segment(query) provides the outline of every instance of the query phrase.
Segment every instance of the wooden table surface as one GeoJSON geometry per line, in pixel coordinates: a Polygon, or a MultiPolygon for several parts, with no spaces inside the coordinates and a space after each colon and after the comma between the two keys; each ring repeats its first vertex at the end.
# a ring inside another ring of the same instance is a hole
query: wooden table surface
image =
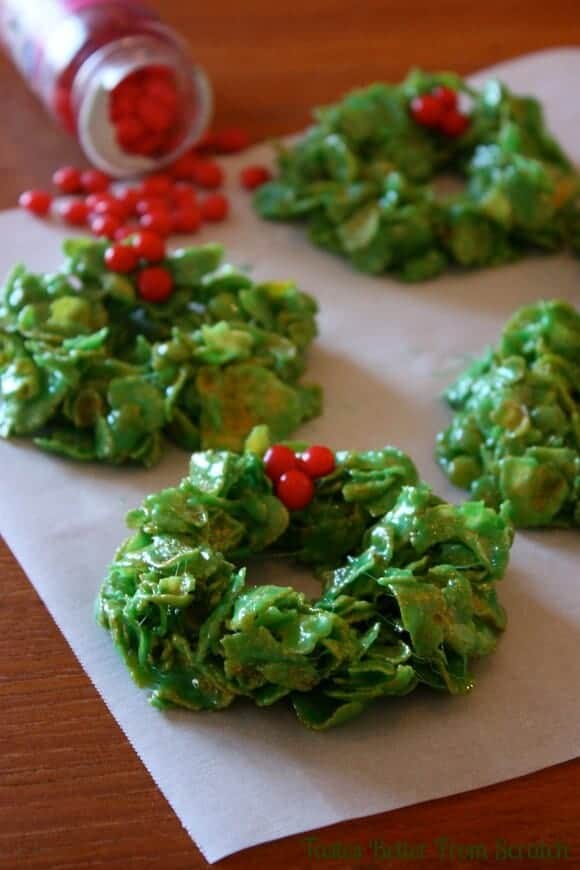
{"type": "MultiPolygon", "coordinates": [[[[8,549],[0,543],[2,603],[0,610],[0,747],[0,868],[158,867],[195,869],[207,866],[123,736],[8,549]]],[[[212,0],[207,4],[182,0],[156,0],[166,20],[190,39],[195,56],[206,68],[216,87],[218,125],[242,124],[257,138],[298,130],[307,120],[310,106],[337,98],[347,88],[381,78],[399,79],[410,65],[453,69],[465,73],[529,51],[580,42],[580,18],[577,0],[488,0],[479,4],[458,0],[294,0],[289,9],[274,0],[212,0]]],[[[486,866],[482,846],[494,865],[496,842],[565,844],[570,860],[515,860],[515,850],[509,866],[580,866],[580,762],[573,762],[485,789],[314,832],[326,853],[309,850],[301,835],[243,852],[220,863],[225,867],[309,868],[486,866]],[[426,844],[425,860],[373,861],[365,845],[371,840],[426,844]],[[366,857],[329,857],[331,844],[340,844],[354,856],[358,844],[366,857]],[[445,837],[454,848],[440,858],[435,841],[445,837]]],[[[51,125],[6,60],[0,60],[0,208],[12,206],[22,188],[46,184],[55,166],[81,159],[75,145],[51,125]]],[[[421,776],[410,760],[410,775],[421,776]]]]}

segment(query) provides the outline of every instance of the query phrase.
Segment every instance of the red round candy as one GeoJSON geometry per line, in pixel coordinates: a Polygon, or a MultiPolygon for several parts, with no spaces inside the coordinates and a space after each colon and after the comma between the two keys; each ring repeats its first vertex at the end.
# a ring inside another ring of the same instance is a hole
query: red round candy
{"type": "Polygon", "coordinates": [[[118,85],[113,91],[110,98],[109,109],[109,115],[113,121],[118,121],[124,118],[130,117],[135,115],[135,107],[141,95],[141,88],[138,83],[133,83],[127,78],[118,85]]]}
{"type": "Polygon", "coordinates": [[[198,230],[202,222],[202,214],[200,210],[197,206],[186,206],[184,205],[176,210],[172,218],[173,230],[176,233],[192,233],[198,230]]]}
{"type": "Polygon", "coordinates": [[[288,510],[300,510],[306,507],[312,500],[314,496],[315,488],[314,484],[310,477],[302,471],[298,470],[289,470],[281,475],[276,486],[276,495],[288,510]]]}
{"type": "Polygon", "coordinates": [[[121,273],[128,273],[132,271],[136,268],[139,259],[138,255],[133,247],[127,245],[115,244],[108,248],[105,252],[104,258],[106,266],[109,270],[121,273]]]}
{"type": "Polygon", "coordinates": [[[115,216],[108,214],[104,214],[100,215],[96,215],[90,222],[90,227],[93,234],[98,237],[106,238],[113,240],[116,232],[120,228],[121,224],[120,220],[115,216]]]}
{"type": "Polygon", "coordinates": [[[143,197],[163,197],[170,193],[173,187],[173,182],[171,176],[160,173],[145,178],[141,184],[140,189],[143,197]]]}
{"type": "Polygon", "coordinates": [[[158,211],[167,211],[168,205],[166,198],[158,196],[142,196],[137,202],[134,209],[136,214],[141,215],[149,212],[158,211]]]}
{"type": "Polygon", "coordinates": [[[85,202],[80,199],[75,199],[67,202],[62,205],[59,210],[59,213],[63,221],[72,226],[83,226],[87,223],[88,210],[85,202]]]}
{"type": "Polygon", "coordinates": [[[166,136],[162,133],[150,132],[136,143],[132,149],[132,153],[148,156],[166,152],[166,136]]]}
{"type": "Polygon", "coordinates": [[[124,94],[119,94],[117,95],[113,93],[109,103],[109,120],[116,125],[126,118],[131,116],[133,110],[131,100],[124,94]]]}
{"type": "Polygon", "coordinates": [[[123,203],[130,214],[134,213],[137,203],[140,199],[140,192],[135,188],[127,187],[117,193],[116,197],[118,201],[123,203]]]}
{"type": "Polygon", "coordinates": [[[82,188],[81,179],[81,172],[77,168],[70,166],[66,166],[58,169],[54,172],[52,179],[54,186],[62,193],[68,195],[74,194],[80,192],[82,188]]]}
{"type": "Polygon", "coordinates": [[[415,122],[422,126],[431,127],[436,127],[440,122],[444,109],[442,105],[436,97],[431,94],[424,94],[414,98],[411,102],[410,111],[415,122]]]}
{"type": "Polygon", "coordinates": [[[216,150],[217,138],[217,134],[210,130],[206,130],[196,142],[194,148],[198,151],[210,152],[216,150]]]}
{"type": "Polygon", "coordinates": [[[52,196],[47,192],[40,190],[30,190],[22,193],[18,200],[20,207],[30,212],[39,217],[46,216],[50,209],[52,202],[52,196]]]}
{"type": "Polygon", "coordinates": [[[81,183],[84,190],[89,193],[97,193],[102,192],[108,189],[111,181],[108,175],[96,169],[90,169],[83,172],[81,176],[81,183]]]}
{"type": "Polygon", "coordinates": [[[156,99],[152,99],[150,95],[144,95],[139,101],[137,108],[138,116],[144,127],[148,130],[159,133],[167,131],[175,122],[175,106],[170,105],[166,102],[156,99]]]}
{"type": "Polygon", "coordinates": [[[155,263],[164,259],[166,255],[166,246],[164,240],[158,235],[153,232],[140,230],[136,233],[132,240],[132,245],[140,258],[150,263],[155,263]]]}
{"type": "Polygon", "coordinates": [[[175,77],[173,72],[170,67],[158,64],[151,64],[142,70],[142,72],[148,81],[174,81],[175,77]]]}
{"type": "Polygon", "coordinates": [[[197,192],[191,187],[181,184],[177,184],[173,189],[170,196],[171,202],[176,206],[180,207],[187,206],[185,207],[197,205],[198,201],[197,192]]]}
{"type": "Polygon", "coordinates": [[[125,91],[131,87],[141,84],[143,80],[144,72],[144,68],[135,68],[132,72],[127,74],[118,84],[115,89],[115,92],[125,91]]]}
{"type": "Polygon", "coordinates": [[[125,116],[116,121],[116,137],[118,142],[121,146],[129,149],[142,138],[146,131],[145,127],[141,120],[135,117],[129,116],[125,116]]]}
{"type": "Polygon", "coordinates": [[[98,205],[102,202],[110,202],[112,198],[112,195],[108,193],[93,193],[85,196],[85,203],[89,211],[94,211],[98,205]]]}
{"type": "Polygon", "coordinates": [[[465,133],[470,124],[470,120],[468,116],[464,115],[456,110],[452,109],[444,113],[439,123],[438,127],[443,134],[452,138],[457,138],[465,133]]]}
{"type": "Polygon", "coordinates": [[[446,86],[437,86],[432,92],[432,94],[435,98],[445,110],[457,108],[458,100],[458,92],[446,86]]]}
{"type": "Polygon", "coordinates": [[[239,152],[247,148],[250,144],[250,137],[247,131],[241,128],[230,128],[213,135],[213,143],[216,150],[220,153],[226,154],[239,152]]]}
{"type": "Polygon", "coordinates": [[[300,468],[313,479],[324,477],[332,473],[335,468],[335,458],[334,454],[328,447],[320,445],[313,445],[301,454],[299,458],[300,462],[300,468]]]}
{"type": "Polygon", "coordinates": [[[119,86],[140,85],[142,84],[146,77],[150,68],[151,67],[141,67],[134,70],[130,73],[124,78],[119,86]]]}
{"type": "Polygon", "coordinates": [[[174,178],[182,180],[193,180],[195,167],[198,161],[198,158],[190,152],[183,155],[176,160],[169,168],[169,172],[174,178]]]}
{"type": "Polygon", "coordinates": [[[298,470],[298,460],[295,452],[288,447],[280,444],[275,444],[269,448],[264,457],[264,469],[267,476],[275,483],[279,480],[282,475],[287,472],[293,470],[298,470]]]}
{"type": "Polygon", "coordinates": [[[201,202],[201,213],[204,220],[212,222],[218,222],[223,220],[227,217],[229,210],[229,200],[222,194],[217,193],[208,196],[201,202]]]}
{"type": "Polygon", "coordinates": [[[138,282],[139,295],[146,301],[156,303],[162,302],[168,299],[172,292],[173,288],[173,279],[170,272],[166,269],[162,267],[149,267],[142,270],[139,274],[137,284],[138,282]]]}
{"type": "Polygon", "coordinates": [[[163,106],[166,111],[174,114],[178,104],[179,99],[174,79],[169,80],[157,77],[155,78],[149,78],[145,85],[146,94],[146,98],[150,104],[163,106]]]}
{"type": "Polygon", "coordinates": [[[224,175],[223,171],[219,165],[211,161],[197,161],[193,171],[193,178],[196,183],[203,188],[212,189],[220,187],[224,180],[224,175]]]}
{"type": "Polygon", "coordinates": [[[119,218],[121,220],[128,218],[129,212],[127,205],[121,201],[121,200],[111,196],[100,200],[96,203],[92,210],[96,214],[109,214],[119,218]]]}
{"type": "Polygon", "coordinates": [[[140,216],[139,223],[142,228],[153,232],[160,236],[165,237],[170,236],[173,225],[171,216],[167,210],[155,210],[145,212],[140,216]]]}
{"type": "Polygon", "coordinates": [[[250,165],[241,170],[240,175],[240,181],[242,186],[248,190],[253,190],[270,180],[272,176],[270,171],[267,167],[255,165],[250,165]]]}

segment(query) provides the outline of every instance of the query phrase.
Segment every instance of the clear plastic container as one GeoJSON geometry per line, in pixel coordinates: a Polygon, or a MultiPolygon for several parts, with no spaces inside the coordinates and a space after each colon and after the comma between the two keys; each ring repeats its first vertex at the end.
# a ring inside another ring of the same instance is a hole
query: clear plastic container
{"type": "Polygon", "coordinates": [[[208,126],[212,111],[211,89],[204,71],[193,63],[186,43],[139,0],[0,0],[0,33],[3,43],[29,85],[52,115],[68,132],[77,137],[86,155],[93,165],[114,176],[121,177],[152,171],[171,162],[199,139],[208,126]],[[165,93],[167,113],[160,111],[165,93]],[[155,123],[156,130],[148,127],[143,118],[155,123]],[[166,123],[170,125],[162,131],[159,126],[166,123]]]}

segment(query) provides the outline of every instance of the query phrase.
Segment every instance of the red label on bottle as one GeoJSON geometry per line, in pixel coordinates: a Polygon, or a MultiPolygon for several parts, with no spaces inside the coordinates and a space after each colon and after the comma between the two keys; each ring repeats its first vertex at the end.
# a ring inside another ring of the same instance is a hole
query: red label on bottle
{"type": "MultiPolygon", "coordinates": [[[[117,10],[127,9],[139,16],[150,18],[158,17],[140,0],[0,0],[0,37],[21,72],[35,90],[41,90],[36,81],[41,60],[51,36],[55,31],[55,27],[70,18],[71,25],[64,38],[74,37],[74,15],[80,11],[101,6],[110,7],[113,14],[117,10]]],[[[60,33],[56,44],[63,38],[60,33]]]]}

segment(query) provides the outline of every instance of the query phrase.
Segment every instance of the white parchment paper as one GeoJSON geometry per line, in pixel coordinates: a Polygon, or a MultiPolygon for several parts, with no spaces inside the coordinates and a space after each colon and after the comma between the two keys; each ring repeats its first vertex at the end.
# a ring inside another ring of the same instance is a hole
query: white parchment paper
{"type": "MultiPolygon", "coordinates": [[[[93,623],[93,603],[108,561],[125,535],[123,515],[147,493],[174,483],[187,471],[187,456],[174,450],[155,471],[131,471],[80,465],[49,457],[24,442],[0,444],[0,529],[82,664],[175,812],[210,862],[254,844],[333,823],[491,784],[575,757],[580,747],[580,535],[576,532],[528,532],[517,535],[510,569],[499,592],[509,614],[509,627],[495,655],[476,666],[477,688],[469,697],[453,699],[425,691],[376,706],[348,727],[324,734],[308,733],[283,705],[262,711],[241,704],[221,714],[159,713],[148,706],[145,694],[134,686],[106,634],[93,623]]],[[[200,238],[224,241],[231,261],[252,265],[257,278],[293,278],[319,299],[321,336],[312,352],[309,377],[325,385],[326,405],[323,417],[302,430],[301,435],[336,447],[369,448],[392,442],[413,455],[423,476],[444,496],[460,501],[462,493],[448,486],[432,460],[434,438],[449,416],[437,397],[469,357],[496,338],[506,318],[519,304],[554,295],[580,303],[580,263],[565,256],[530,259],[515,265],[408,287],[354,273],[345,262],[310,247],[298,229],[262,223],[252,214],[246,194],[235,193],[233,220],[200,238]]],[[[537,94],[544,100],[553,130],[580,162],[580,51],[569,49],[522,58],[493,70],[516,89],[537,94]]],[[[63,231],[15,212],[0,214],[0,273],[20,259],[36,270],[57,267],[63,231]]],[[[296,583],[312,591],[313,580],[283,566],[251,576],[254,582],[296,583]]],[[[268,158],[268,147],[228,162],[234,179],[240,164],[268,158]]]]}

